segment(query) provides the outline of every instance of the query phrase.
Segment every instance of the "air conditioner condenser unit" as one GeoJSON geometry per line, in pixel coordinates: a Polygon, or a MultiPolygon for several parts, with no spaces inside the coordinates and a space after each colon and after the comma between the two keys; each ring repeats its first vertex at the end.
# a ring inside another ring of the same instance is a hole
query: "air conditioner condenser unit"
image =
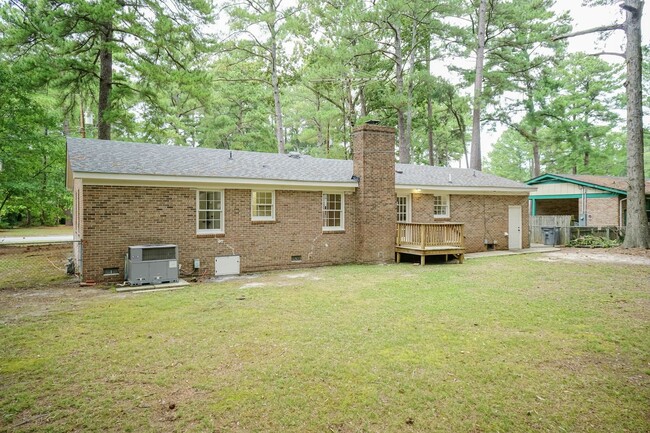
{"type": "Polygon", "coordinates": [[[175,245],[140,245],[138,246],[129,246],[126,258],[125,273],[127,282],[131,285],[157,284],[174,282],[178,282],[179,278],[178,259],[178,247],[175,245]]]}

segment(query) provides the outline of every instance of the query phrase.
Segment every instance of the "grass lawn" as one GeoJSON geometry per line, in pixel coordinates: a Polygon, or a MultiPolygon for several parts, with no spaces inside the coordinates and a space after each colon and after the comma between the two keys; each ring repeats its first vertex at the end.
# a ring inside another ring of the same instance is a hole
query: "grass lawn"
{"type": "Polygon", "coordinates": [[[61,225],[51,227],[47,226],[31,227],[11,229],[0,229],[0,238],[7,237],[23,237],[38,236],[36,237],[45,236],[59,236],[72,235],[73,231],[72,226],[61,225]]]}
{"type": "Polygon", "coordinates": [[[0,431],[204,432],[588,432],[650,432],[650,269],[643,266],[541,262],[536,255],[472,259],[463,265],[431,265],[345,266],[264,274],[256,278],[193,286],[183,290],[137,295],[74,287],[0,291],[0,431]]]}

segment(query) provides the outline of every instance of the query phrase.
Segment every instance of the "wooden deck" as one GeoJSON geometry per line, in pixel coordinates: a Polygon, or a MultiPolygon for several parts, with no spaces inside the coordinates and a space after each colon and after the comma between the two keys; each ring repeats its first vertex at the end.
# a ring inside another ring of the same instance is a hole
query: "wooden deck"
{"type": "Polygon", "coordinates": [[[418,223],[401,223],[397,223],[396,246],[396,260],[398,264],[401,259],[401,254],[407,254],[416,255],[421,257],[421,265],[425,264],[426,256],[433,255],[444,255],[446,261],[450,255],[458,259],[459,263],[463,264],[465,251],[464,236],[464,224],[460,223],[434,223],[430,224],[418,223]]]}

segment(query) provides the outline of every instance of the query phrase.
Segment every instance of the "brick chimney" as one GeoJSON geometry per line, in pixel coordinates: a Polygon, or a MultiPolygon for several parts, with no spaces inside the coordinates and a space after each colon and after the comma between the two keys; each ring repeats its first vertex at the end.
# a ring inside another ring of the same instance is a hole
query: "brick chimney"
{"type": "Polygon", "coordinates": [[[356,228],[356,261],[362,263],[394,262],[395,253],[396,215],[395,171],[395,129],[373,124],[363,124],[353,129],[354,175],[360,178],[357,193],[356,228]]]}

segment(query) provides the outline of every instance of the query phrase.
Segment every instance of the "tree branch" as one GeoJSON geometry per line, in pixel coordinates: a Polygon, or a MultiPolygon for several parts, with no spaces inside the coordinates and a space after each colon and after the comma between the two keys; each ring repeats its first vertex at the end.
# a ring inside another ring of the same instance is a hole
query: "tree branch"
{"type": "Polygon", "coordinates": [[[625,53],[613,52],[608,52],[604,51],[602,52],[601,52],[589,54],[587,55],[595,57],[598,56],[606,56],[604,55],[616,56],[621,57],[625,59],[626,58],[626,54],[625,53]]]}
{"type": "Polygon", "coordinates": [[[594,33],[609,31],[616,30],[625,30],[625,24],[612,24],[610,25],[597,27],[567,34],[558,36],[552,38],[553,41],[556,41],[578,36],[594,33]]]}

